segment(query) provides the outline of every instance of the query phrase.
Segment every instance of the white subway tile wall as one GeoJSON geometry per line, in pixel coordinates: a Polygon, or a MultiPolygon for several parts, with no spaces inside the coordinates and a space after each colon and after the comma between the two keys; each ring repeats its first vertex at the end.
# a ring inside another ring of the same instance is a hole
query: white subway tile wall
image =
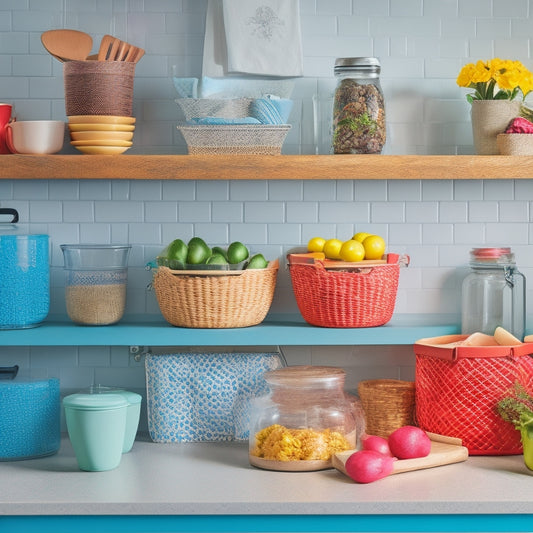
{"type": "MultiPolygon", "coordinates": [[[[200,235],[214,245],[240,239],[270,257],[279,257],[316,235],[344,238],[359,230],[381,233],[388,241],[390,251],[410,254],[411,265],[401,273],[396,313],[459,316],[461,284],[471,247],[496,244],[511,245],[526,277],[533,273],[532,180],[450,181],[368,180],[342,181],[141,181],[77,180],[75,175],[72,180],[0,180],[0,206],[18,209],[22,228],[50,234],[52,245],[52,313],[65,313],[61,244],[68,242],[130,242],[133,246],[130,261],[127,314],[160,314],[154,294],[147,289],[151,275],[144,267],[171,239],[200,235]]],[[[333,67],[335,57],[378,55],[382,65],[381,81],[386,100],[388,137],[384,154],[473,154],[469,104],[455,80],[463,63],[496,56],[519,59],[532,69],[533,5],[521,0],[300,0],[305,76],[295,81],[291,131],[283,148],[285,154],[314,154],[327,152],[327,141],[314,138],[313,96],[324,107],[334,88],[333,67]]],[[[147,1],[129,0],[41,0],[37,1],[0,0],[0,100],[14,105],[17,119],[65,119],[62,65],[45,51],[39,39],[44,30],[63,27],[83,30],[93,35],[95,52],[101,37],[108,32],[147,49],[136,69],[133,112],[138,120],[131,153],[184,154],[187,148],[175,126],[180,117],[171,76],[200,77],[206,0],[147,1]]],[[[0,366],[46,367],[51,375],[59,376],[65,392],[97,383],[127,387],[143,392],[144,364],[130,356],[127,347],[0,348],[0,366]]],[[[411,347],[283,347],[289,363],[337,364],[347,368],[350,388],[360,379],[383,377],[413,378],[414,360],[411,347]]],[[[297,313],[286,269],[282,268],[272,311],[297,313]]],[[[327,130],[328,113],[321,107],[321,130],[327,130]]],[[[531,289],[528,293],[528,315],[533,304],[531,289]]],[[[77,153],[66,142],[63,153],[77,153]]]]}

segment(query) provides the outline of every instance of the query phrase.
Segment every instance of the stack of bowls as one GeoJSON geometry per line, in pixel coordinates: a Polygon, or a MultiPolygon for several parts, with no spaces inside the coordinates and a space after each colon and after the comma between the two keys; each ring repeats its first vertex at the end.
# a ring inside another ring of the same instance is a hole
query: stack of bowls
{"type": "Polygon", "coordinates": [[[72,115],[68,117],[68,126],[71,139],[71,143],[76,149],[85,154],[95,154],[108,155],[121,154],[127,150],[132,146],[133,135],[135,127],[135,118],[130,116],[92,115],[72,115]]]}

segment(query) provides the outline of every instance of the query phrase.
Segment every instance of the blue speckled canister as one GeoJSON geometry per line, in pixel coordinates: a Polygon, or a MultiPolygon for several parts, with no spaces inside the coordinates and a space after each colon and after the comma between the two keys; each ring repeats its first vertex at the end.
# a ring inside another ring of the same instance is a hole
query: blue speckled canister
{"type": "Polygon", "coordinates": [[[55,378],[36,380],[19,376],[12,379],[3,379],[0,372],[0,461],[7,461],[36,458],[53,454],[57,452],[60,446],[60,393],[59,380],[55,378]]]}
{"type": "MultiPolygon", "coordinates": [[[[0,329],[18,329],[38,326],[48,316],[50,299],[49,264],[49,236],[40,234],[30,235],[19,234],[14,224],[1,224],[0,231],[0,329]]],[[[15,212],[18,221],[18,214],[15,210],[7,209],[0,209],[0,214],[15,212]]]]}

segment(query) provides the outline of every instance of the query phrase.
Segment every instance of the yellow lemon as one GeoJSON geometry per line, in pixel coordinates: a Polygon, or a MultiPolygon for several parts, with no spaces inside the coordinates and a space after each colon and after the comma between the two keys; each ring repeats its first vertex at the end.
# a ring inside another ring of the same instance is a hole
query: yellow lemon
{"type": "Polygon", "coordinates": [[[353,235],[352,240],[358,241],[362,243],[366,237],[368,237],[372,235],[372,234],[364,232],[358,232],[353,235]]]}
{"type": "Polygon", "coordinates": [[[308,243],[307,248],[308,252],[323,252],[324,246],[327,240],[321,237],[315,237],[311,239],[310,239],[308,243]]]}
{"type": "Polygon", "coordinates": [[[365,259],[371,260],[374,259],[381,259],[385,251],[386,245],[385,240],[381,237],[377,235],[372,235],[366,238],[365,238],[362,244],[365,250],[365,259]]]}
{"type": "Polygon", "coordinates": [[[363,245],[361,242],[354,240],[349,240],[344,242],[339,253],[340,257],[343,261],[351,262],[355,262],[363,260],[365,256],[365,250],[363,245]]]}
{"type": "Polygon", "coordinates": [[[340,255],[339,255],[341,248],[343,244],[343,241],[334,238],[326,241],[324,245],[323,252],[328,259],[340,259],[340,255]]]}

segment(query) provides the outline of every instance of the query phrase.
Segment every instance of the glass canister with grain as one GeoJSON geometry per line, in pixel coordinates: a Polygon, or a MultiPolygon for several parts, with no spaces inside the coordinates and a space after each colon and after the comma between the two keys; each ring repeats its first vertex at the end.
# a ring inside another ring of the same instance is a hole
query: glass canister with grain
{"type": "Polygon", "coordinates": [[[344,393],[345,372],[342,368],[323,366],[290,366],[264,373],[264,377],[270,389],[270,393],[254,401],[250,417],[249,456],[250,465],[269,470],[286,471],[311,471],[331,468],[333,454],[356,448],[356,419],[348,395],[344,393]]]}
{"type": "Polygon", "coordinates": [[[123,317],[126,301],[127,265],[131,244],[61,244],[64,258],[66,311],[69,317],[75,323],[85,325],[109,325],[117,322],[123,317]]]}

